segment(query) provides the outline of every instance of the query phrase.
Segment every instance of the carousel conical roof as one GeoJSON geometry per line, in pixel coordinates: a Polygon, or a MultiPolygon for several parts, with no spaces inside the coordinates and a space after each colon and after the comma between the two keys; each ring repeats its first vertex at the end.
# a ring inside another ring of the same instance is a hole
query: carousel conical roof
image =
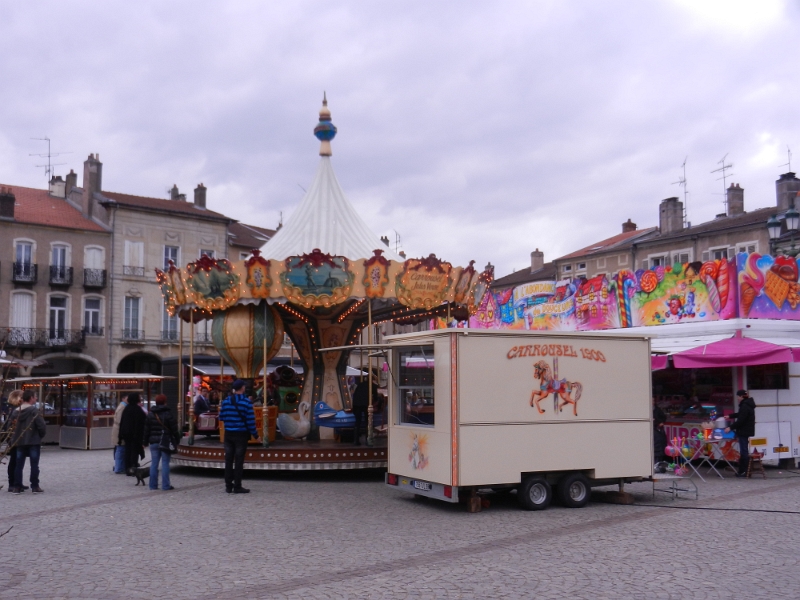
{"type": "Polygon", "coordinates": [[[337,131],[330,121],[326,100],[320,113],[320,123],[314,133],[322,142],[320,163],[313,180],[301,203],[287,221],[261,249],[262,256],[269,260],[283,260],[288,257],[311,253],[315,249],[319,249],[324,253],[355,259],[372,257],[374,249],[381,249],[386,259],[402,262],[402,258],[390,249],[365,223],[347,199],[335,175],[330,158],[330,141],[337,131]]]}

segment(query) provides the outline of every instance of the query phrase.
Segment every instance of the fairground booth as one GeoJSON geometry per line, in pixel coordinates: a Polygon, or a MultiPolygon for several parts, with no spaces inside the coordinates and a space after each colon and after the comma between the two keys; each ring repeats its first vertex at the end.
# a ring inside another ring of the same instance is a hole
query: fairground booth
{"type": "Polygon", "coordinates": [[[111,435],[114,413],[122,398],[133,392],[139,393],[142,400],[142,406],[148,408],[157,393],[163,377],[159,376],[136,374],[73,374],[49,377],[26,377],[9,380],[9,384],[16,389],[33,391],[37,398],[37,404],[47,423],[47,433],[43,443],[58,443],[62,448],[85,449],[111,449],[115,444],[111,435]]]}
{"type": "MultiPolygon", "coordinates": [[[[610,276],[531,283],[484,295],[474,315],[469,318],[469,327],[487,328],[583,331],[594,330],[619,330],[651,336],[654,403],[667,414],[666,432],[670,441],[696,438],[710,430],[722,431],[717,421],[738,410],[736,390],[747,389],[756,402],[756,434],[751,440],[751,448],[765,453],[765,461],[797,460],[800,453],[800,365],[795,362],[800,356],[800,280],[797,260],[791,257],[741,253],[734,258],[660,266],[650,270],[623,270],[610,276]]],[[[731,461],[738,460],[738,446],[728,433],[722,443],[713,444],[713,451],[731,461]]]]}

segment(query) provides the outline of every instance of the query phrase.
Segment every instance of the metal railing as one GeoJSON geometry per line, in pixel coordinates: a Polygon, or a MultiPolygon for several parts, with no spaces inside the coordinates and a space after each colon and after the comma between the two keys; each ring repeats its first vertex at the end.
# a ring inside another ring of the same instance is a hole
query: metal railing
{"type": "Polygon", "coordinates": [[[12,281],[16,283],[26,283],[35,284],[37,280],[37,269],[38,265],[36,264],[25,262],[14,262],[13,264],[12,281]]]}
{"type": "Polygon", "coordinates": [[[85,330],[73,330],[53,328],[42,329],[30,328],[20,328],[10,327],[5,337],[6,346],[12,348],[81,348],[85,346],[85,330]]]}
{"type": "Polygon", "coordinates": [[[106,288],[106,270],[102,269],[88,269],[84,268],[84,279],[83,286],[89,288],[106,288]]]}
{"type": "Polygon", "coordinates": [[[179,339],[179,332],[176,328],[176,330],[165,330],[161,332],[161,340],[164,341],[174,342],[177,343],[179,339]]]}
{"type": "Polygon", "coordinates": [[[143,277],[145,273],[144,267],[132,266],[127,265],[123,265],[123,275],[143,277]]]}
{"type": "Polygon", "coordinates": [[[202,344],[213,344],[213,338],[211,332],[195,332],[195,343],[202,344]]]}
{"type": "Polygon", "coordinates": [[[99,337],[104,335],[104,327],[86,327],[83,329],[85,336],[92,336],[99,337]]]}
{"type": "Polygon", "coordinates": [[[51,265],[49,268],[49,284],[55,286],[71,286],[73,281],[73,268],[60,265],[51,265]]]}
{"type": "Polygon", "coordinates": [[[133,329],[122,329],[122,339],[125,341],[136,341],[145,342],[145,333],[143,330],[133,329]]]}

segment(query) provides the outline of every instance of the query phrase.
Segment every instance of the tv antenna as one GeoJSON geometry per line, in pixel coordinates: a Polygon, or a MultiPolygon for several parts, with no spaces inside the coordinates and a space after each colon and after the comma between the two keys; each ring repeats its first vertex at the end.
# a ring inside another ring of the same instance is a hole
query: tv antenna
{"type": "Polygon", "coordinates": [[[723,182],[723,195],[725,198],[724,203],[726,207],[726,213],[727,211],[727,177],[733,176],[733,173],[726,172],[733,167],[733,163],[725,163],[728,153],[722,157],[722,159],[716,163],[721,165],[720,167],[710,172],[713,173],[722,172],[722,177],[718,178],[717,181],[722,180],[723,182]]]}
{"type": "Polygon", "coordinates": [[[673,183],[673,185],[677,184],[683,188],[683,194],[684,198],[683,207],[683,215],[684,227],[688,226],[687,225],[688,213],[688,188],[686,174],[686,164],[688,160],[688,155],[682,163],[682,175],[679,180],[673,183]]]}
{"type": "Polygon", "coordinates": [[[44,158],[47,157],[47,164],[35,165],[38,168],[44,168],[48,184],[48,185],[54,173],[53,167],[68,164],[66,163],[52,163],[51,160],[53,157],[57,157],[63,154],[69,154],[72,152],[51,153],[51,141],[49,137],[46,136],[42,138],[31,138],[32,140],[43,141],[47,141],[47,153],[32,153],[28,156],[35,156],[44,158]]]}
{"type": "Polygon", "coordinates": [[[792,155],[790,147],[787,144],[787,151],[788,159],[787,163],[780,165],[779,166],[779,167],[788,166],[788,170],[791,172],[792,171],[791,164],[791,159],[792,155]]]}
{"type": "Polygon", "coordinates": [[[398,231],[393,229],[393,230],[395,234],[395,253],[399,253],[401,238],[401,237],[398,231]]]}

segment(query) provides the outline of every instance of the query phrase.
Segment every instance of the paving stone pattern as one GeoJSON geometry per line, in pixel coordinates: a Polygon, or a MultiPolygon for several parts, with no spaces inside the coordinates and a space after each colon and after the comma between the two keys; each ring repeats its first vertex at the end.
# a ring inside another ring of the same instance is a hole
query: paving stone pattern
{"type": "Polygon", "coordinates": [[[226,495],[220,472],[173,468],[174,492],[150,491],[131,478],[111,473],[111,451],[85,452],[46,447],[41,459],[43,495],[0,493],[0,532],[13,528],[0,542],[3,571],[0,599],[57,599],[376,598],[571,598],[690,599],[701,598],[800,599],[800,474],[769,468],[768,479],[698,481],[700,500],[652,498],[649,483],[632,486],[638,505],[628,506],[594,503],[577,511],[556,506],[537,514],[518,509],[514,497],[492,496],[489,509],[470,515],[460,506],[415,498],[385,488],[380,472],[246,473],[250,495],[226,495]]]}

